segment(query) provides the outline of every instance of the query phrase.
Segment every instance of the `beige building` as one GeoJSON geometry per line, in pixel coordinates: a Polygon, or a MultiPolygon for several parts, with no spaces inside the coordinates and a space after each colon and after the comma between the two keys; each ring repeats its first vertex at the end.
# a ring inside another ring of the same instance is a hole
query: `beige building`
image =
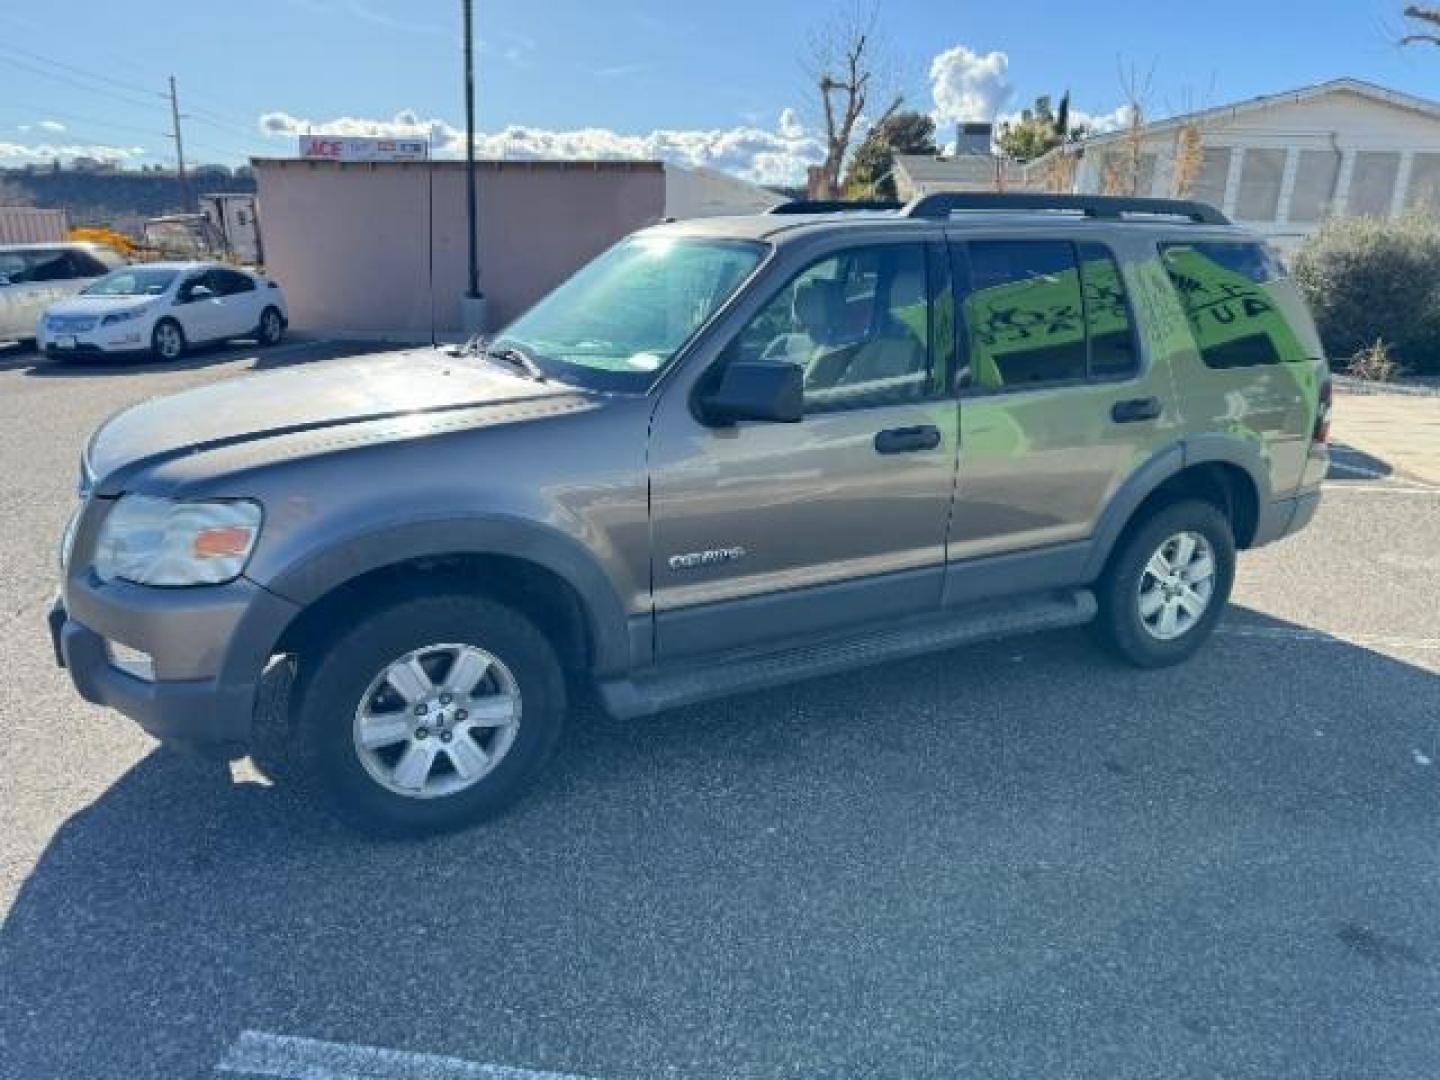
{"type": "MultiPolygon", "coordinates": [[[[1228,216],[1261,232],[1282,248],[1293,248],[1331,214],[1393,216],[1419,205],[1440,211],[1440,103],[1346,78],[1157,121],[1142,128],[1138,169],[1130,168],[1129,133],[1118,131],[1095,136],[1055,153],[1079,154],[1074,190],[1084,193],[1118,192],[1162,196],[1176,195],[1176,149],[1182,132],[1189,126],[1199,132],[1204,159],[1189,195],[1220,207],[1228,216]]],[[[1049,166],[1048,155],[1028,167],[1037,184],[1049,166]]]]}
{"type": "MultiPolygon", "coordinates": [[[[257,158],[254,162],[267,269],[285,288],[294,327],[306,331],[416,339],[456,336],[461,328],[460,299],[466,287],[467,259],[464,164],[456,161],[355,163],[257,158]]],[[[661,219],[665,204],[665,172],[659,162],[562,162],[488,161],[478,164],[478,224],[481,289],[489,301],[488,323],[493,327],[509,321],[580,266],[625,234],[661,219]]]]}
{"type": "MultiPolygon", "coordinates": [[[[460,299],[466,287],[467,261],[464,164],[457,161],[340,162],[288,159],[254,159],[267,271],[284,284],[294,326],[304,331],[413,340],[460,335],[460,299]]],[[[503,326],[617,239],[663,218],[761,212],[785,200],[761,187],[710,169],[689,169],[653,161],[502,161],[477,162],[480,286],[488,301],[487,324],[492,329],[503,326]]]]}

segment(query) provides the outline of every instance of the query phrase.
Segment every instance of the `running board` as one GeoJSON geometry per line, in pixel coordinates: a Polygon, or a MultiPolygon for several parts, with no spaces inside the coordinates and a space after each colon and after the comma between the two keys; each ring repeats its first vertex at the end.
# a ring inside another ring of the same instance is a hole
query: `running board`
{"type": "Polygon", "coordinates": [[[1093,594],[1087,590],[1040,593],[972,606],[962,610],[889,625],[863,634],[768,651],[745,650],[702,661],[687,661],[668,667],[647,669],[633,677],[602,682],[598,689],[603,705],[612,716],[622,719],[636,718],[678,707],[974,643],[1022,634],[1073,627],[1090,621],[1098,610],[1093,594]]]}

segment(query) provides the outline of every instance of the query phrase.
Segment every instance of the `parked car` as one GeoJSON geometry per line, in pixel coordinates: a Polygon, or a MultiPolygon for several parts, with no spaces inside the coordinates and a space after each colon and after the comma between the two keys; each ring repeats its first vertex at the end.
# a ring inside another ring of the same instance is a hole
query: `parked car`
{"type": "Polygon", "coordinates": [[[34,336],[36,321],[47,306],[74,294],[124,262],[119,255],[100,245],[83,243],[0,244],[0,340],[27,340],[34,336]]]}
{"type": "Polygon", "coordinates": [[[239,379],[136,405],[99,428],[82,454],[82,501],[63,543],[63,595],[50,616],[56,648],[83,698],[123,710],[158,738],[230,755],[289,739],[349,820],[376,831],[417,832],[467,824],[506,807],[533,779],[560,736],[573,688],[589,684],[612,715],[626,719],[713,698],[996,636],[1091,623],[1108,649],[1132,664],[1153,668],[1184,661],[1209,637],[1230,595],[1237,554],[1300,530],[1315,514],[1326,469],[1330,390],[1320,342],[1298,292],[1258,238],[1199,203],[1071,197],[941,195],[896,212],[764,216],[661,224],[615,246],[484,346],[453,353],[427,349],[239,379]],[[293,672],[287,709],[257,706],[293,672]]]}
{"type": "Polygon", "coordinates": [[[83,288],[77,295],[47,308],[35,331],[38,345],[50,356],[150,353],[164,361],[177,360],[189,347],[236,338],[253,338],[266,347],[280,342],[288,324],[288,311],[281,288],[272,280],[214,262],[142,263],[118,269],[83,288]]]}

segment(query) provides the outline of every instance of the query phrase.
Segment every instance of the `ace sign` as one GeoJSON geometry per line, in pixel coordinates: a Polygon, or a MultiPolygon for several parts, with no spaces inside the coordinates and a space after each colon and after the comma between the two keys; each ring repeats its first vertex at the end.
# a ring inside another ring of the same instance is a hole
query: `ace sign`
{"type": "Polygon", "coordinates": [[[423,161],[429,158],[429,146],[426,140],[318,135],[302,135],[299,139],[299,154],[302,159],[350,162],[406,161],[423,161]]]}

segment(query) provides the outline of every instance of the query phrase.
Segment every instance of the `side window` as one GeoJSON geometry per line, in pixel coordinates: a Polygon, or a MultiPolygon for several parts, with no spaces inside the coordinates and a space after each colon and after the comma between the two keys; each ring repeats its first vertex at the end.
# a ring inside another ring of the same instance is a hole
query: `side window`
{"type": "Polygon", "coordinates": [[[1074,245],[1063,241],[1021,241],[975,241],[966,245],[971,280],[961,308],[969,337],[969,369],[964,384],[987,392],[1086,379],[1087,351],[1080,275],[1074,245]]]}
{"type": "Polygon", "coordinates": [[[18,284],[27,280],[28,268],[28,263],[22,252],[16,251],[0,251],[0,277],[13,284],[18,284]]]}
{"type": "Polygon", "coordinates": [[[106,265],[93,255],[84,251],[72,251],[70,255],[72,268],[75,276],[87,278],[92,277],[98,277],[108,272],[106,265]]]}
{"type": "Polygon", "coordinates": [[[926,248],[920,244],[898,244],[849,249],[823,258],[796,275],[745,327],[728,349],[729,359],[780,359],[798,364],[805,370],[805,412],[812,413],[920,400],[943,391],[943,380],[931,379],[931,326],[926,248]]]}
{"type": "Polygon", "coordinates": [[[1091,378],[1117,378],[1134,374],[1139,369],[1139,357],[1132,311],[1118,264],[1109,248],[1097,243],[1080,243],[1079,249],[1086,329],[1089,350],[1088,373],[1091,378]]]}
{"type": "Polygon", "coordinates": [[[254,281],[246,275],[227,269],[215,269],[210,272],[212,278],[219,286],[218,291],[220,295],[233,295],[255,291],[254,281]]]}
{"type": "Polygon", "coordinates": [[[1261,245],[1253,243],[1165,243],[1160,250],[1170,279],[1181,297],[1203,362],[1211,368],[1222,369],[1278,364],[1285,359],[1304,359],[1304,352],[1284,317],[1263,287],[1283,275],[1278,261],[1261,245]]]}
{"type": "Polygon", "coordinates": [[[199,272],[190,275],[183,281],[177,291],[177,300],[184,302],[193,299],[193,290],[197,287],[202,285],[216,292],[216,286],[208,272],[199,272]]]}
{"type": "Polygon", "coordinates": [[[62,249],[32,251],[30,258],[30,268],[26,279],[35,282],[49,282],[66,280],[76,276],[71,270],[70,253],[62,249]]]}

